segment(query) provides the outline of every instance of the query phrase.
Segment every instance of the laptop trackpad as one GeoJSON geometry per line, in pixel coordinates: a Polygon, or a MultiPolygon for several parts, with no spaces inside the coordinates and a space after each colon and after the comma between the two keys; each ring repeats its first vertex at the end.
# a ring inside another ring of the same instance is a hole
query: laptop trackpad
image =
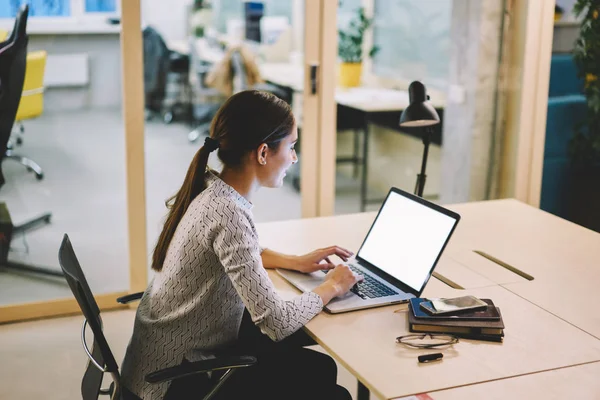
{"type": "Polygon", "coordinates": [[[318,271],[308,274],[294,271],[278,269],[277,272],[286,279],[299,289],[305,292],[309,292],[323,283],[325,279],[325,275],[320,271],[318,271]]]}
{"type": "MultiPolygon", "coordinates": [[[[325,275],[322,271],[317,271],[309,274],[293,271],[281,269],[278,269],[277,272],[296,287],[304,292],[309,292],[311,291],[323,283],[325,279],[325,275]]],[[[352,292],[349,292],[341,296],[334,298],[331,302],[342,300],[353,297],[360,298],[352,292]]]]}

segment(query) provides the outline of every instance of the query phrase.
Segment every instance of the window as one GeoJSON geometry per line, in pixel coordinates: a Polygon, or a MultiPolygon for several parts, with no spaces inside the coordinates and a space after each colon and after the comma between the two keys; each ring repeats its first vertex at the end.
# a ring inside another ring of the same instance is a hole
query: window
{"type": "Polygon", "coordinates": [[[373,40],[375,45],[379,46],[380,50],[373,60],[373,74],[391,78],[399,78],[409,81],[417,79],[425,80],[433,86],[443,90],[447,85],[449,70],[450,30],[452,7],[452,1],[444,0],[374,0],[374,15],[373,40]]]}
{"type": "Polygon", "coordinates": [[[117,11],[117,7],[116,0],[85,0],[85,12],[92,13],[100,12],[105,13],[113,13],[117,11]]]}
{"type": "Polygon", "coordinates": [[[339,0],[338,5],[337,20],[338,18],[338,29],[347,29],[352,18],[354,18],[359,9],[363,6],[361,0],[339,0]]]}
{"type": "Polygon", "coordinates": [[[81,14],[102,13],[117,13],[117,0],[0,0],[0,18],[14,18],[19,8],[22,4],[30,4],[30,17],[74,17],[81,13],[76,12],[73,10],[83,10],[81,14]]]}
{"type": "Polygon", "coordinates": [[[0,18],[13,18],[16,14],[20,6],[25,3],[29,3],[30,7],[30,17],[61,17],[70,16],[71,12],[70,4],[70,0],[5,0],[0,3],[0,18]]]}

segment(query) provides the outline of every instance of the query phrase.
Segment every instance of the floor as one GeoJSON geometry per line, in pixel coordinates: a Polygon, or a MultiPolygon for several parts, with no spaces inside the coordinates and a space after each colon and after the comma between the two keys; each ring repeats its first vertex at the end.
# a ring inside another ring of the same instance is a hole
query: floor
{"type": "MultiPolygon", "coordinates": [[[[82,320],[81,315],[4,325],[0,325],[0,352],[1,356],[0,369],[0,399],[39,400],[69,400],[81,398],[80,389],[81,378],[86,365],[86,357],[81,345],[80,332],[82,320]]],[[[132,330],[134,315],[134,310],[102,312],[104,331],[108,342],[117,360],[122,360],[132,330]]],[[[357,381],[348,371],[338,365],[338,384],[345,386],[356,399],[357,381]]],[[[314,350],[323,351],[319,346],[314,346],[314,350]]]]}
{"type": "MultiPolygon", "coordinates": [[[[127,236],[125,161],[123,123],[119,111],[95,111],[47,114],[25,124],[24,144],[15,151],[36,161],[44,169],[45,177],[40,182],[21,165],[8,159],[2,164],[7,183],[0,190],[0,201],[6,202],[15,226],[48,210],[53,214],[50,224],[13,239],[8,260],[59,270],[57,252],[64,233],[68,233],[94,293],[100,294],[127,290],[129,282],[127,236]]],[[[165,124],[157,120],[147,122],[145,136],[148,248],[150,252],[158,235],[166,210],[164,203],[179,188],[190,162],[201,143],[190,144],[187,139],[188,127],[183,124],[165,124]]],[[[70,293],[63,279],[0,268],[0,305],[14,304],[70,297],[70,293]]],[[[264,189],[258,192],[254,202],[254,215],[257,222],[301,218],[300,196],[291,183],[287,182],[281,189],[264,189]]],[[[359,181],[340,172],[336,185],[336,214],[359,212],[359,181]]],[[[218,161],[213,153],[210,165],[218,168],[218,161]]],[[[369,210],[377,210],[379,204],[369,205],[369,210]]]]}

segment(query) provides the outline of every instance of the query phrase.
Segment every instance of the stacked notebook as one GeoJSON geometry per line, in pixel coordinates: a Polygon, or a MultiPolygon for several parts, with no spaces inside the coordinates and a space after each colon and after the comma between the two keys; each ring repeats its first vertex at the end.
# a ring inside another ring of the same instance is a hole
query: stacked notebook
{"type": "Polygon", "coordinates": [[[504,335],[504,326],[499,308],[495,306],[490,299],[481,299],[489,305],[486,310],[476,311],[450,316],[446,315],[442,316],[434,316],[427,314],[424,310],[420,308],[419,304],[428,299],[420,298],[410,298],[408,318],[410,332],[449,334],[463,338],[501,342],[504,335]]]}

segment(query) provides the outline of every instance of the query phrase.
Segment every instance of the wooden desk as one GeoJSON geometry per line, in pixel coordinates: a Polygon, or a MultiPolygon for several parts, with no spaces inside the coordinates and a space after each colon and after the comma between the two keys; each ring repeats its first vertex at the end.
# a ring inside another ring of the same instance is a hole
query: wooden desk
{"type": "Polygon", "coordinates": [[[591,399],[600,399],[600,362],[595,362],[586,364],[512,378],[507,380],[499,380],[485,383],[429,393],[429,397],[435,400],[453,400],[476,399],[496,400],[517,399],[591,399]]]}
{"type": "MultiPolygon", "coordinates": [[[[432,352],[409,349],[395,343],[394,338],[409,331],[405,311],[394,313],[398,309],[405,310],[406,306],[392,306],[338,315],[321,314],[304,327],[310,335],[375,394],[386,399],[474,384],[576,365],[600,360],[600,340],[491,281],[467,265],[463,265],[451,259],[440,264],[440,272],[453,275],[454,279],[481,287],[464,290],[456,290],[432,278],[423,295],[433,297],[449,297],[467,294],[492,298],[502,311],[506,326],[504,344],[464,340],[444,352],[445,356],[443,362],[428,364],[418,364],[416,358],[420,354],[432,352]]],[[[301,253],[320,247],[336,244],[357,250],[374,216],[370,213],[324,218],[262,224],[258,226],[262,245],[284,252],[301,253]]],[[[460,226],[464,232],[455,239],[462,244],[471,234],[473,217],[479,212],[481,204],[453,206],[459,210],[467,224],[460,226]]],[[[299,293],[272,270],[270,274],[282,296],[289,299],[299,293]]]]}
{"type": "Polygon", "coordinates": [[[600,292],[597,287],[600,280],[600,234],[514,200],[500,200],[449,207],[462,215],[462,219],[448,248],[448,256],[475,272],[513,292],[600,339],[600,320],[597,306],[600,302],[600,292]],[[483,251],[533,276],[535,280],[529,281],[472,252],[474,249],[483,251]]]}

